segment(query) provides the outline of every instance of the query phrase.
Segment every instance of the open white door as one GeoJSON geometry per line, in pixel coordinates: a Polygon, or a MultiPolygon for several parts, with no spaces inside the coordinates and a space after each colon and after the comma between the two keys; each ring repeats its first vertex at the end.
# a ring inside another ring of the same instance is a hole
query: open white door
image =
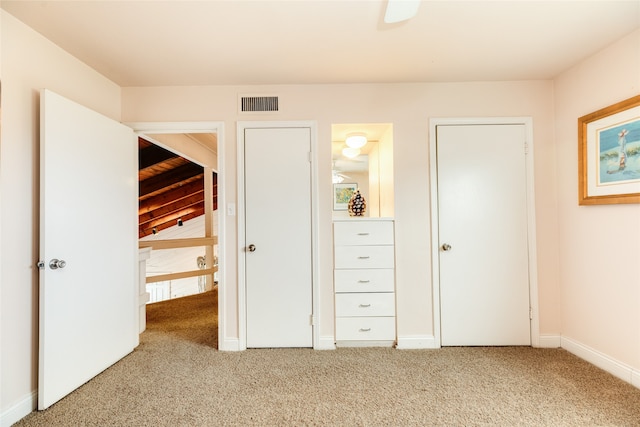
{"type": "Polygon", "coordinates": [[[132,129],[47,90],[41,92],[40,273],[38,409],[45,409],[129,353],[138,345],[137,292],[137,145],[132,129]]]}

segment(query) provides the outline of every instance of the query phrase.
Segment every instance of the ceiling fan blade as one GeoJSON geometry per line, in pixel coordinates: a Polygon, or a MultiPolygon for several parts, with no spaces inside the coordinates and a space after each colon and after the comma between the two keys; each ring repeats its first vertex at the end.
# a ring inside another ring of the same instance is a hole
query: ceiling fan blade
{"type": "Polygon", "coordinates": [[[395,23],[407,20],[413,18],[417,13],[420,4],[420,0],[388,0],[384,18],[384,23],[395,23]]]}

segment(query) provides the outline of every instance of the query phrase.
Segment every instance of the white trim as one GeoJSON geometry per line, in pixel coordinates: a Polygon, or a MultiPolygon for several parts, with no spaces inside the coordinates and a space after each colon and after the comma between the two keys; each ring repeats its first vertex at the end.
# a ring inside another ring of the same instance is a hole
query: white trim
{"type": "Polygon", "coordinates": [[[321,324],[319,304],[318,274],[319,268],[318,251],[319,221],[317,147],[317,123],[313,121],[238,121],[237,126],[237,222],[238,243],[237,247],[238,303],[239,349],[246,350],[246,287],[245,264],[245,254],[241,245],[245,241],[244,184],[244,130],[252,128],[309,128],[311,136],[311,192],[312,264],[312,301],[313,319],[312,332],[314,349],[326,349],[326,343],[322,343],[319,334],[319,325],[321,324]]]}
{"type": "Polygon", "coordinates": [[[542,348],[559,348],[562,346],[561,337],[560,335],[540,335],[538,341],[537,347],[542,348]]]}
{"type": "Polygon", "coordinates": [[[234,323],[227,319],[227,316],[233,316],[233,312],[227,312],[228,305],[225,284],[227,284],[225,263],[226,259],[226,216],[223,210],[226,206],[225,179],[225,135],[224,122],[218,121],[205,121],[203,122],[133,122],[124,124],[133,129],[137,134],[156,133],[216,133],[218,142],[217,153],[218,193],[218,209],[221,213],[218,216],[217,228],[218,234],[218,256],[219,260],[218,275],[220,286],[218,286],[218,349],[233,351],[235,346],[229,344],[230,338],[226,336],[225,325],[234,323]]]}
{"type": "Polygon", "coordinates": [[[236,338],[228,338],[224,340],[219,339],[218,346],[218,350],[221,351],[241,351],[240,344],[239,340],[236,338]]]}
{"type": "Polygon", "coordinates": [[[329,335],[331,336],[320,336],[316,347],[314,343],[314,349],[319,350],[335,350],[336,348],[335,339],[333,335],[329,335]]]}
{"type": "Polygon", "coordinates": [[[245,232],[245,203],[244,190],[245,186],[244,173],[244,131],[246,127],[240,122],[238,122],[236,136],[236,157],[237,207],[236,211],[237,219],[237,237],[236,241],[237,271],[237,297],[238,317],[237,321],[238,325],[238,351],[246,350],[246,274],[245,256],[242,245],[246,241],[245,232]]]}
{"type": "Polygon", "coordinates": [[[639,388],[640,390],[640,371],[633,370],[631,376],[631,384],[637,388],[639,388]]]}
{"type": "Polygon", "coordinates": [[[640,389],[640,371],[636,370],[630,366],[623,363],[613,358],[570,338],[562,337],[562,348],[582,359],[631,384],[640,389]]]}
{"type": "Polygon", "coordinates": [[[438,203],[436,135],[436,126],[441,125],[477,125],[521,124],[525,126],[525,137],[527,146],[526,165],[527,196],[528,244],[529,272],[529,296],[531,312],[530,333],[532,346],[536,347],[540,346],[539,327],[539,312],[537,266],[535,201],[533,121],[531,117],[492,117],[490,118],[433,118],[429,120],[430,203],[431,225],[431,248],[433,307],[433,316],[435,343],[435,348],[440,348],[441,342],[439,260],[439,234],[438,203]]]}
{"type": "Polygon", "coordinates": [[[28,415],[37,409],[37,391],[32,391],[21,400],[0,414],[0,427],[9,427],[15,423],[28,415]]]}
{"type": "Polygon", "coordinates": [[[440,347],[436,340],[435,336],[431,335],[416,335],[414,336],[399,336],[398,339],[396,348],[401,350],[406,349],[435,349],[440,347]]]}

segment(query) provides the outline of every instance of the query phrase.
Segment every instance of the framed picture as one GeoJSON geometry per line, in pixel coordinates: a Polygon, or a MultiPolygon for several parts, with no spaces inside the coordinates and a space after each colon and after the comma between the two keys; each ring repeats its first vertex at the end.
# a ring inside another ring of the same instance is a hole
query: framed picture
{"type": "Polygon", "coordinates": [[[342,210],[347,210],[348,203],[351,197],[358,187],[357,183],[337,183],[333,185],[333,210],[339,211],[342,210]]]}
{"type": "Polygon", "coordinates": [[[578,161],[579,205],[640,203],[640,95],[639,95],[578,118],[578,161]]]}

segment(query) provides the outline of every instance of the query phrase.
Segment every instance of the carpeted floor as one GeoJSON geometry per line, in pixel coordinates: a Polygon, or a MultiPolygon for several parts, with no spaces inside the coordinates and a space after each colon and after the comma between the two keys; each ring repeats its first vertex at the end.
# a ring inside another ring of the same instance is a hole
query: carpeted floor
{"type": "Polygon", "coordinates": [[[272,349],[223,352],[216,351],[216,291],[152,305],[148,308],[148,327],[141,337],[141,344],[134,352],[47,410],[29,415],[16,426],[503,426],[640,426],[640,390],[559,349],[536,349],[524,347],[502,347],[446,348],[435,350],[403,350],[376,348],[340,349],[333,351],[316,351],[309,349],[272,349]]]}

